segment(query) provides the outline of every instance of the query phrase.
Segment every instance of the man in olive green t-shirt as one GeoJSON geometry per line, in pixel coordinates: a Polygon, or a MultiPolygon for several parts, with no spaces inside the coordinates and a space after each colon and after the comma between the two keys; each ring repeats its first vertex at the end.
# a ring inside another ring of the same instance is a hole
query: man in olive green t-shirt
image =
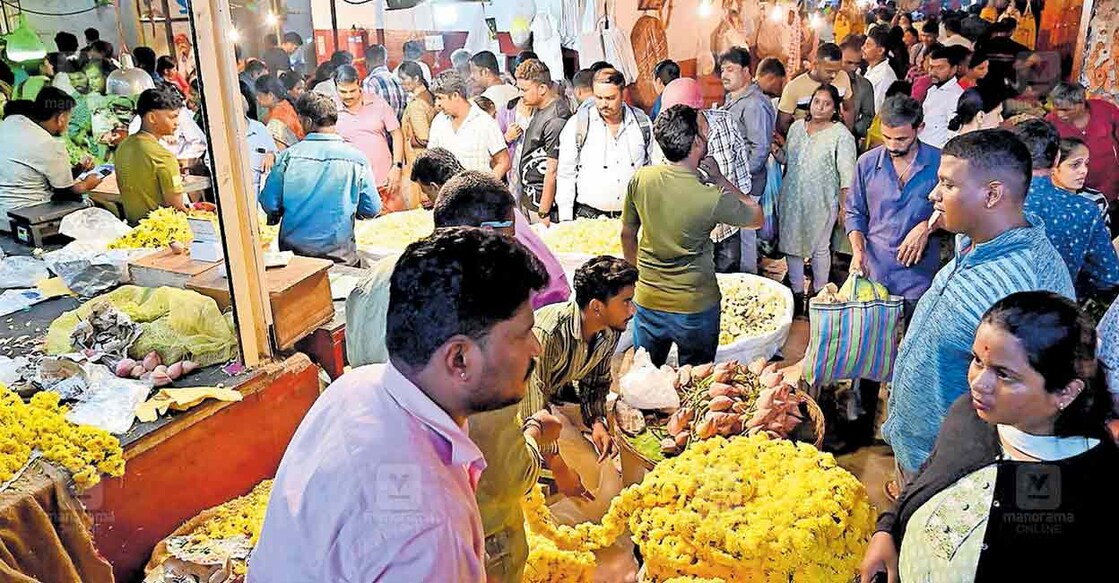
{"type": "Polygon", "coordinates": [[[166,89],[148,89],[139,96],[137,104],[137,114],[142,120],[140,131],[124,140],[119,146],[114,158],[114,162],[121,199],[127,221],[135,225],[152,211],[161,207],[170,207],[185,211],[183,196],[183,182],[178,161],[159,141],[162,137],[175,135],[177,128],[181,100],[178,95],[166,89]]]}
{"type": "Polygon", "coordinates": [[[653,129],[656,139],[669,164],[641,168],[630,181],[622,212],[622,245],[626,260],[639,268],[639,278],[635,293],[634,344],[646,349],[657,366],[664,364],[672,344],[677,344],[680,364],[698,365],[713,361],[718,345],[721,297],[716,278],[711,230],[719,223],[757,230],[764,223],[760,205],[722,175],[715,160],[708,156],[706,119],[692,108],[679,104],[660,113],[653,129]]]}

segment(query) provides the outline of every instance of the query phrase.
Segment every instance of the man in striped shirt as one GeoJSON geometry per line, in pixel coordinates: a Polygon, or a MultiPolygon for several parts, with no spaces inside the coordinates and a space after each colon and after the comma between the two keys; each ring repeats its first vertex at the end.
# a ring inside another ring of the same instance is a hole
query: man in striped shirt
{"type": "Polygon", "coordinates": [[[599,520],[612,498],[621,490],[620,476],[608,460],[616,451],[606,421],[606,400],[611,384],[611,361],[620,337],[635,312],[633,298],[638,275],[636,269],[620,258],[601,256],[590,260],[577,270],[574,277],[575,300],[537,309],[534,330],[542,346],[542,353],[530,378],[526,397],[521,404],[521,417],[527,419],[542,410],[549,409],[559,417],[563,425],[559,441],[560,455],[567,464],[578,473],[586,489],[594,495],[595,500],[582,509],[586,514],[582,519],[599,520]],[[583,436],[590,432],[590,442],[583,436]]]}
{"type": "Polygon", "coordinates": [[[403,87],[400,81],[387,67],[387,53],[385,47],[378,45],[373,45],[366,48],[364,54],[366,66],[369,71],[361,86],[364,92],[377,94],[385,100],[392,108],[398,120],[402,117],[408,98],[408,94],[403,87]]]}
{"type": "Polygon", "coordinates": [[[1046,237],[1042,219],[1023,210],[1032,172],[1030,152],[1014,134],[1005,130],[983,130],[955,137],[944,147],[938,173],[938,185],[928,197],[934,202],[934,216],[942,212],[944,229],[957,234],[955,257],[936,275],[929,290],[921,297],[897,357],[891,388],[888,417],[882,433],[894,451],[902,484],[911,479],[929,455],[950,404],[968,390],[967,374],[971,356],[971,344],[982,314],[997,301],[1015,292],[1047,289],[1074,299],[1073,284],[1062,258],[1046,237]]]}

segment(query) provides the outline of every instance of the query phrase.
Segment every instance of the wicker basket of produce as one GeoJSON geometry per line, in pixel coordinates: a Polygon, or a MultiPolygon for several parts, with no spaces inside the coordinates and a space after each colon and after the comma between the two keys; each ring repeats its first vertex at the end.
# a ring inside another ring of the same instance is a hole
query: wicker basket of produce
{"type": "Polygon", "coordinates": [[[621,398],[615,404],[615,437],[620,449],[624,482],[632,483],[662,460],[679,454],[696,441],[719,435],[726,437],[764,433],[772,437],[810,443],[819,448],[822,444],[826,428],[824,415],[818,404],[807,394],[784,382],[779,373],[763,371],[765,361],[759,360],[747,367],[731,362],[695,367],[685,366],[677,370],[681,407],[670,414],[658,411],[644,411],[631,407],[621,398]]]}

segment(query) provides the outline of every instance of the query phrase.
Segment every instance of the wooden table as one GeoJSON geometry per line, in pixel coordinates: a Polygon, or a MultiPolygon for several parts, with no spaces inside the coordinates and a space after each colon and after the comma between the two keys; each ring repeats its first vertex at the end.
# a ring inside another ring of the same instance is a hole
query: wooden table
{"type": "MultiPolygon", "coordinates": [[[[94,189],[88,192],[89,198],[96,204],[113,212],[120,218],[124,218],[124,210],[121,201],[119,187],[117,183],[117,175],[113,173],[108,176],[94,189]]],[[[183,189],[184,195],[207,190],[212,187],[212,180],[208,177],[188,175],[183,180],[183,189]]]]}

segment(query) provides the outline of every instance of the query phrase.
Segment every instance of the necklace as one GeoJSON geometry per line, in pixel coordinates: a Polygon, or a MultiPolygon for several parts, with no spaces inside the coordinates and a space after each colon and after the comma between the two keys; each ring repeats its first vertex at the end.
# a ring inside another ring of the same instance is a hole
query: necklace
{"type": "Polygon", "coordinates": [[[898,173],[898,185],[899,189],[903,189],[905,184],[906,176],[911,169],[916,159],[916,153],[914,153],[910,161],[900,173],[898,173]]]}

